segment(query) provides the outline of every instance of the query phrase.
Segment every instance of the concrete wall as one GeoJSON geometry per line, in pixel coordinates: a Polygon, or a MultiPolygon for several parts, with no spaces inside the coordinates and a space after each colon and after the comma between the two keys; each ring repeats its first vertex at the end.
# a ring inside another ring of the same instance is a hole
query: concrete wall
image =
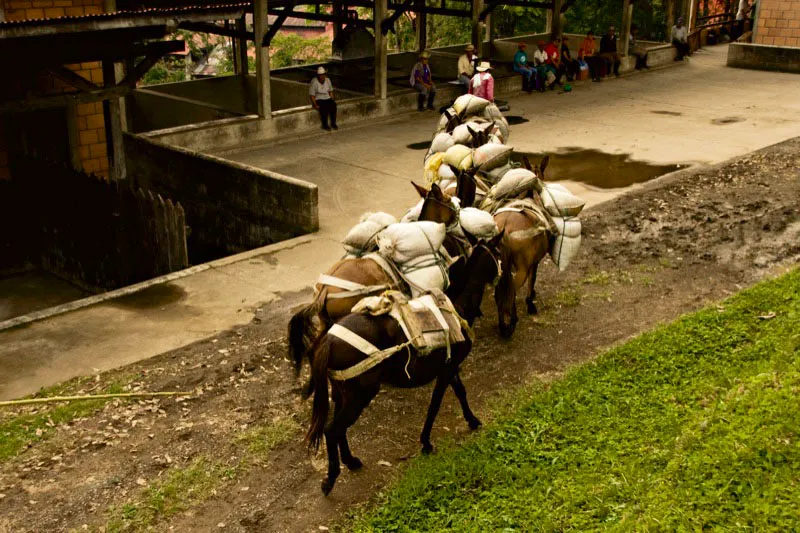
{"type": "Polygon", "coordinates": [[[190,228],[188,239],[189,256],[192,264],[243,251],[319,230],[317,186],[302,180],[195,152],[189,149],[166,145],[140,135],[125,134],[125,149],[128,174],[138,187],[148,188],[181,203],[185,210],[187,224],[190,228]]]}
{"type": "Polygon", "coordinates": [[[800,73],[800,47],[787,47],[742,43],[729,44],[727,63],[729,67],[796,73],[800,73]]]}
{"type": "Polygon", "coordinates": [[[753,44],[800,47],[800,0],[760,0],[757,7],[756,24],[753,34],[753,44]]]}
{"type": "Polygon", "coordinates": [[[131,132],[138,133],[239,116],[244,115],[198,101],[162,93],[147,88],[135,90],[130,96],[126,97],[126,104],[128,112],[128,127],[131,132]]]}
{"type": "MultiPolygon", "coordinates": [[[[279,78],[272,77],[270,81],[271,85],[271,100],[273,112],[288,109],[296,108],[305,106],[310,107],[310,100],[308,92],[308,82],[293,81],[279,78]]],[[[334,93],[338,102],[364,97],[364,94],[353,92],[338,88],[334,85],[334,93]]]]}
{"type": "Polygon", "coordinates": [[[211,105],[236,114],[244,115],[257,113],[257,98],[255,76],[220,76],[188,81],[155,85],[144,87],[146,90],[166,95],[170,95],[211,105]]]}

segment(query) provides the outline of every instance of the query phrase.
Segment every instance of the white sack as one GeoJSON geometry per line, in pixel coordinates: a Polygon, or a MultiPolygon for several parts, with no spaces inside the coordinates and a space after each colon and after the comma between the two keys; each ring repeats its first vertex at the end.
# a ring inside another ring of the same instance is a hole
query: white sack
{"type": "Polygon", "coordinates": [[[483,109],[482,117],[490,121],[495,121],[501,135],[505,142],[509,141],[510,129],[507,121],[498,107],[494,104],[490,104],[483,109]]]}
{"type": "Polygon", "coordinates": [[[552,217],[558,232],[550,251],[551,258],[561,271],[565,270],[569,264],[577,254],[581,243],[581,221],[577,218],[572,218],[552,217]]]}
{"type": "Polygon", "coordinates": [[[453,131],[451,135],[454,141],[454,144],[462,144],[467,145],[471,144],[473,137],[469,130],[470,129],[477,132],[480,128],[480,124],[470,121],[471,122],[466,122],[456,127],[453,131]]]}
{"type": "Polygon", "coordinates": [[[383,227],[385,227],[398,222],[397,218],[390,214],[383,212],[377,212],[373,213],[367,212],[362,215],[360,222],[370,221],[379,224],[383,227]]]}
{"type": "Polygon", "coordinates": [[[414,222],[418,220],[424,203],[424,199],[421,199],[418,203],[407,211],[401,219],[400,223],[414,222]]]}
{"type": "Polygon", "coordinates": [[[469,207],[461,209],[459,216],[460,227],[465,231],[480,239],[488,239],[497,235],[498,229],[493,216],[488,212],[475,208],[469,207]]]}
{"type": "Polygon", "coordinates": [[[494,184],[498,183],[505,174],[512,169],[511,165],[510,163],[497,167],[487,172],[481,172],[484,177],[490,184],[494,184]]]}
{"type": "Polygon", "coordinates": [[[497,200],[511,196],[515,196],[532,189],[540,190],[541,185],[535,173],[523,168],[518,168],[509,170],[503,174],[502,178],[491,188],[488,196],[493,199],[497,200]]]}
{"type": "Polygon", "coordinates": [[[473,164],[473,152],[471,148],[461,145],[454,145],[445,152],[444,162],[452,167],[454,171],[457,170],[468,170],[472,168],[473,164]]]}
{"type": "Polygon", "coordinates": [[[428,154],[443,152],[445,152],[456,143],[455,142],[451,134],[444,132],[438,134],[433,138],[428,154]]]}
{"type": "Polygon", "coordinates": [[[543,189],[540,191],[544,206],[552,216],[577,216],[581,211],[585,205],[585,201],[574,195],[567,189],[561,185],[557,184],[545,184],[543,189]]]}
{"type": "Polygon", "coordinates": [[[438,176],[442,179],[455,179],[456,175],[451,166],[443,162],[440,166],[438,170],[438,176]]]}
{"type": "Polygon", "coordinates": [[[446,111],[447,112],[442,114],[437,125],[437,132],[441,132],[444,131],[446,127],[449,120],[447,116],[448,112],[451,117],[458,114],[453,107],[449,107],[446,111]]]}
{"type": "Polygon", "coordinates": [[[468,94],[460,96],[456,99],[452,107],[455,109],[458,114],[462,116],[479,115],[484,111],[487,106],[492,105],[488,100],[473,95],[468,94]]]}
{"type": "Polygon", "coordinates": [[[403,264],[413,259],[433,252],[441,247],[446,235],[446,229],[444,224],[426,221],[402,223],[390,225],[379,234],[377,240],[379,249],[382,255],[393,260],[396,264],[403,264]]]}
{"type": "Polygon", "coordinates": [[[347,252],[357,255],[369,250],[374,247],[378,234],[382,231],[385,226],[373,221],[364,221],[355,225],[347,234],[342,241],[344,247],[347,252]]]}
{"type": "Polygon", "coordinates": [[[481,146],[475,149],[473,156],[473,162],[474,166],[483,171],[489,171],[494,168],[506,165],[509,161],[513,151],[512,147],[501,144],[497,144],[490,143],[481,146]]]}
{"type": "Polygon", "coordinates": [[[412,298],[416,298],[425,292],[434,289],[438,289],[444,291],[449,281],[446,266],[441,256],[437,254],[428,254],[417,258],[405,264],[401,267],[401,271],[408,282],[411,289],[412,298]]]}

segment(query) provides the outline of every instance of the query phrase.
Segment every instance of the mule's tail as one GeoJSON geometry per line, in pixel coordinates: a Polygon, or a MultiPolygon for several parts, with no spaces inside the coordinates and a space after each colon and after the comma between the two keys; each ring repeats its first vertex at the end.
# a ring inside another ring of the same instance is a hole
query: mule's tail
{"type": "Polygon", "coordinates": [[[306,353],[316,337],[316,329],[313,321],[315,316],[319,315],[325,305],[327,294],[327,289],[323,288],[312,303],[303,308],[291,317],[288,326],[288,336],[289,356],[294,361],[296,370],[299,371],[302,365],[303,357],[306,353]]]}
{"type": "Polygon", "coordinates": [[[314,355],[312,363],[312,380],[314,388],[314,393],[312,415],[310,426],[305,438],[305,441],[310,450],[317,451],[323,436],[329,410],[328,377],[327,378],[328,365],[331,349],[331,343],[328,337],[323,342],[319,343],[314,355]]]}

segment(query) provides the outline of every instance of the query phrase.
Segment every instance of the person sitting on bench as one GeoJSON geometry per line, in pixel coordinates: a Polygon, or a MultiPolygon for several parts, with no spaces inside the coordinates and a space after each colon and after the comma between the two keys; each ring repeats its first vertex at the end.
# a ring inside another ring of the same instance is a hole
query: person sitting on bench
{"type": "Polygon", "coordinates": [[[476,68],[477,73],[473,77],[469,86],[469,94],[483,98],[491,102],[494,102],[494,77],[488,72],[491,68],[489,61],[482,61],[476,68]]]}
{"type": "Polygon", "coordinates": [[[427,109],[434,110],[434,100],[436,92],[436,87],[432,78],[432,73],[428,63],[430,55],[428,51],[422,51],[419,56],[419,62],[415,64],[412,70],[410,78],[410,83],[418,92],[418,111],[425,111],[425,99],[427,98],[427,109]]]}
{"type": "Polygon", "coordinates": [[[607,33],[602,37],[600,45],[600,57],[606,62],[607,68],[607,74],[613,67],[613,72],[616,77],[620,76],[619,70],[621,62],[617,46],[617,37],[615,33],[615,28],[612,24],[609,28],[607,33]]]}
{"type": "Polygon", "coordinates": [[[682,16],[678,20],[676,25],[672,27],[671,34],[671,41],[677,50],[675,61],[681,61],[686,56],[690,55],[690,48],[688,42],[688,35],[686,26],[684,26],[684,20],[682,16]]]}
{"type": "Polygon", "coordinates": [[[474,45],[470,44],[465,47],[465,53],[460,56],[458,60],[458,81],[462,89],[462,94],[466,94],[469,90],[470,82],[474,74],[476,57],[474,53],[475,49],[474,45]]]}
{"type": "Polygon", "coordinates": [[[514,71],[523,75],[523,89],[530,93],[534,90],[534,86],[532,82],[532,77],[535,70],[528,66],[527,55],[525,51],[526,47],[526,43],[520,42],[518,45],[518,50],[515,55],[513,69],[514,71]]]}
{"type": "Polygon", "coordinates": [[[567,81],[572,81],[577,78],[580,66],[579,62],[571,56],[571,52],[567,43],[568,38],[565,34],[562,38],[561,51],[561,60],[564,66],[565,72],[567,77],[567,81]]]}
{"type": "Polygon", "coordinates": [[[589,31],[583,41],[579,49],[578,58],[586,63],[589,69],[593,81],[600,82],[605,75],[606,70],[605,65],[605,61],[600,57],[595,54],[596,48],[594,35],[593,31],[589,31]]]}

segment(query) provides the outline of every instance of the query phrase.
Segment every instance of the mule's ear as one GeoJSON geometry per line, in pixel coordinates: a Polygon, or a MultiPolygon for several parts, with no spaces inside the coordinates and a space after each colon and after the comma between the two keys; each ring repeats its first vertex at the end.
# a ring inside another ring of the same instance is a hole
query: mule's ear
{"type": "Polygon", "coordinates": [[[526,156],[522,156],[522,161],[524,168],[530,171],[534,170],[533,169],[532,165],[528,157],[526,156]]]}
{"type": "Polygon", "coordinates": [[[488,246],[496,250],[498,249],[501,242],[504,236],[505,229],[502,229],[497,235],[493,237],[488,241],[487,242],[488,246]]]}
{"type": "Polygon", "coordinates": [[[472,138],[477,138],[478,134],[478,132],[474,131],[471,127],[467,126],[467,129],[470,134],[472,138]]]}
{"type": "Polygon", "coordinates": [[[539,178],[544,179],[544,174],[547,167],[549,163],[549,155],[545,155],[542,160],[539,166],[540,172],[539,178]]]}
{"type": "MultiPolygon", "coordinates": [[[[437,183],[433,183],[429,192],[431,196],[442,201],[446,200],[445,195],[437,183]]],[[[427,196],[423,196],[424,199],[427,196]]],[[[420,190],[418,187],[418,191],[420,190]]]]}
{"type": "Polygon", "coordinates": [[[415,181],[411,181],[411,183],[414,187],[420,196],[424,199],[427,197],[428,191],[428,190],[414,182],[415,181]]]}
{"type": "Polygon", "coordinates": [[[480,241],[475,236],[470,233],[466,231],[463,232],[463,233],[466,239],[470,245],[474,247],[480,241]]]}

